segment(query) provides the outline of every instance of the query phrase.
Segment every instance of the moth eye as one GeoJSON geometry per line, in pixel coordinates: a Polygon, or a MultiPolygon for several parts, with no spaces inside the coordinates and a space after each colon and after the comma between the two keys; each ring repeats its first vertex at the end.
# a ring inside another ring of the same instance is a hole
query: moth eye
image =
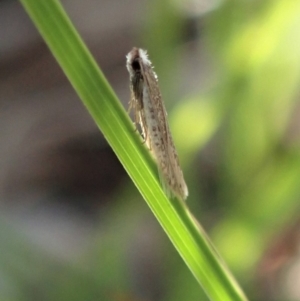
{"type": "Polygon", "coordinates": [[[141,69],[140,64],[138,60],[133,60],[132,64],[131,65],[134,71],[140,71],[141,69]]]}

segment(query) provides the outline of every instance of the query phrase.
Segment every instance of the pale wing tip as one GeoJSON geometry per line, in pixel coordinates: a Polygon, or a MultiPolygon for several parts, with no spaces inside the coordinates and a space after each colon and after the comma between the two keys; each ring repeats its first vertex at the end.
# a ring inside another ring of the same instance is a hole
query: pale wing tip
{"type": "Polygon", "coordinates": [[[176,187],[180,189],[175,189],[169,186],[165,180],[164,179],[163,175],[159,172],[161,184],[162,184],[163,191],[164,191],[168,198],[172,198],[176,197],[180,200],[185,201],[189,195],[187,186],[185,182],[183,182],[180,188],[178,187],[176,187]]]}
{"type": "Polygon", "coordinates": [[[187,198],[189,194],[188,191],[187,184],[186,186],[185,182],[182,188],[181,195],[180,195],[181,197],[179,198],[185,201],[187,198]]]}
{"type": "Polygon", "coordinates": [[[183,193],[184,199],[185,200],[186,200],[189,194],[187,186],[185,185],[183,192],[184,194],[183,193]]]}
{"type": "Polygon", "coordinates": [[[188,191],[186,187],[185,188],[184,190],[179,192],[175,191],[169,189],[171,194],[171,197],[176,197],[181,200],[183,201],[187,201],[186,200],[188,196],[188,191]]]}

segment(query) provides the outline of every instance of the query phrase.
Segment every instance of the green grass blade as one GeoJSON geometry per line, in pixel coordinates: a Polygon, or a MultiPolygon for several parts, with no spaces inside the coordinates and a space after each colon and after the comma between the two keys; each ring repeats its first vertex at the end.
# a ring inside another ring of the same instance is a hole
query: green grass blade
{"type": "Polygon", "coordinates": [[[132,123],[89,52],[71,23],[59,2],[54,0],[41,1],[37,0],[20,0],[43,37],[71,83],[130,176],[174,245],[197,280],[202,286],[211,300],[236,301],[246,300],[246,298],[214,250],[204,232],[195,221],[184,204],[176,200],[170,202],[165,195],[160,186],[156,169],[148,152],[141,143],[141,139],[134,131],[132,123]]]}

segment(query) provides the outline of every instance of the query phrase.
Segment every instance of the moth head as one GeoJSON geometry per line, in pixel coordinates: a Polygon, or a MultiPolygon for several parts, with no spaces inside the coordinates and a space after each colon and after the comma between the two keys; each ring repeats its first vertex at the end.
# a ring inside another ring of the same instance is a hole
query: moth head
{"type": "Polygon", "coordinates": [[[141,64],[144,65],[151,66],[151,64],[148,58],[147,52],[145,50],[134,47],[128,54],[126,57],[127,59],[127,68],[131,76],[132,76],[138,73],[141,73],[141,64]]]}

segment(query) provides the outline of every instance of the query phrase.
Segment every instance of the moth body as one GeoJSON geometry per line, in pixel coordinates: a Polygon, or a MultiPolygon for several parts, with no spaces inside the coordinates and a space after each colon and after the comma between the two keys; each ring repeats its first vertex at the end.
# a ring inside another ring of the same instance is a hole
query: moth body
{"type": "Polygon", "coordinates": [[[158,168],[163,188],[168,196],[175,196],[184,201],[188,195],[188,191],[179,162],[177,154],[169,128],[167,120],[167,114],[162,99],[158,84],[158,80],[156,75],[148,58],[146,51],[138,48],[133,48],[131,52],[127,55],[127,66],[130,76],[131,97],[130,106],[134,111],[135,118],[135,122],[140,124],[146,144],[152,152],[158,164],[158,168]]]}

